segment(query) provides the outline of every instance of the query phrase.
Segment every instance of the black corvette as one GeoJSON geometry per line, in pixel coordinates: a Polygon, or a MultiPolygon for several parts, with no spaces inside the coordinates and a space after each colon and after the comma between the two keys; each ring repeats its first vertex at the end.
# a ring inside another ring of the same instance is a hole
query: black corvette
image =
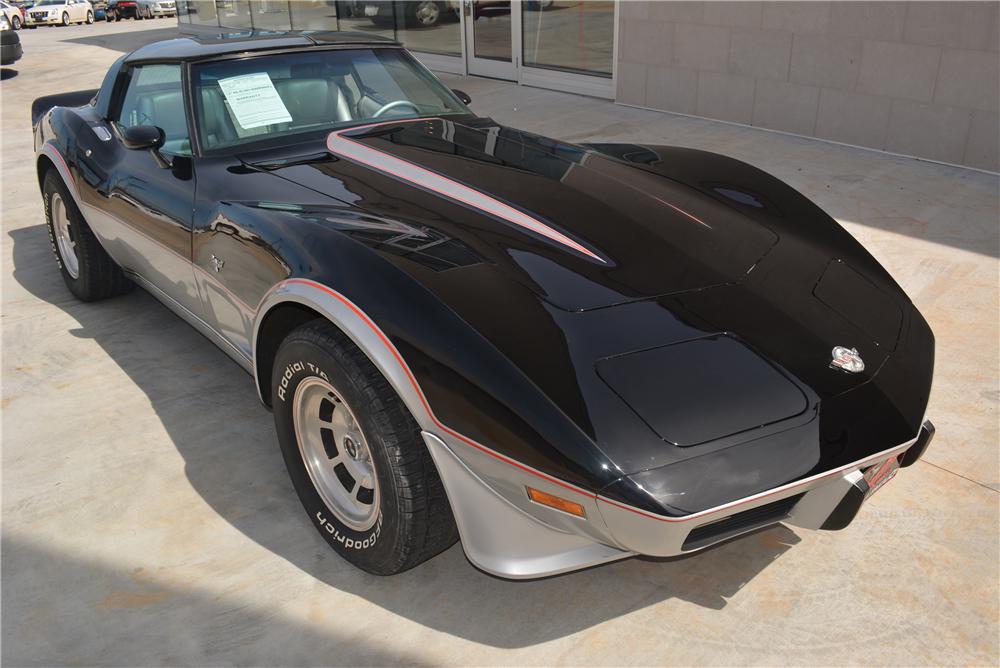
{"type": "Polygon", "coordinates": [[[736,159],[685,148],[623,144],[574,145],[501,126],[468,110],[466,94],[448,90],[396,43],[349,33],[250,33],[155,42],[123,57],[111,67],[100,89],[40,98],[32,108],[39,182],[56,259],[69,290],[83,301],[113,297],[139,284],[208,337],[253,375],[263,402],[272,409],[287,468],[310,518],[333,548],[366,571],[388,575],[417,565],[460,539],[471,562],[489,572],[511,578],[545,576],[633,555],[678,555],[778,522],[814,529],[843,529],[875,490],[923,454],[934,432],[924,417],[932,377],[934,338],[926,322],[885,270],[829,216],[782,181],[736,159]]]}

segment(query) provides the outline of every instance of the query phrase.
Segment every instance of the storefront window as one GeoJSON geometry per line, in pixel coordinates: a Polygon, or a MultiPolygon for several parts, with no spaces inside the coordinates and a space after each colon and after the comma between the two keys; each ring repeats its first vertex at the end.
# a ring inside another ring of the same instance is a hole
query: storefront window
{"type": "Polygon", "coordinates": [[[337,2],[340,30],[374,34],[395,39],[395,11],[394,3],[388,0],[373,1],[365,1],[359,0],[355,2],[337,2]]]}
{"type": "Polygon", "coordinates": [[[268,30],[287,30],[291,29],[288,0],[251,0],[250,4],[253,15],[253,24],[255,29],[268,30]]]}
{"type": "Polygon", "coordinates": [[[224,27],[233,28],[241,28],[250,29],[254,27],[251,18],[249,0],[216,0],[216,6],[219,17],[219,24],[224,27]]]}
{"type": "Polygon", "coordinates": [[[292,27],[296,30],[338,30],[336,3],[328,0],[294,0],[290,1],[292,27]]]}
{"type": "Polygon", "coordinates": [[[187,9],[187,14],[192,24],[218,26],[218,22],[216,10],[216,4],[215,0],[190,0],[186,3],[187,9]]]}
{"type": "Polygon", "coordinates": [[[441,2],[437,1],[406,1],[393,2],[395,13],[396,38],[414,51],[447,55],[461,56],[461,40],[460,1],[441,2]]]}
{"type": "Polygon", "coordinates": [[[614,31],[614,3],[594,0],[537,0],[522,3],[523,47],[523,59],[526,66],[586,73],[610,77],[612,72],[613,39],[614,31]]]}

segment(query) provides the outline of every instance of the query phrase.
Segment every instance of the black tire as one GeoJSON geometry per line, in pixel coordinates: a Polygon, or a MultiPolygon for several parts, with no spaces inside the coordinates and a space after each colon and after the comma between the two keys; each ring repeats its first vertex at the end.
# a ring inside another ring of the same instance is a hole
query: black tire
{"type": "Polygon", "coordinates": [[[92,11],[88,10],[86,18],[86,24],[93,24],[95,21],[94,14],[92,11]]]}
{"type": "Polygon", "coordinates": [[[297,493],[312,523],[335,551],[358,568],[376,575],[391,575],[414,567],[453,545],[458,539],[457,528],[442,484],[416,423],[405,406],[384,377],[350,339],[328,321],[317,319],[293,331],[281,344],[275,358],[271,391],[275,422],[284,460],[297,493]],[[305,379],[322,377],[339,392],[352,411],[367,443],[378,483],[380,515],[375,525],[361,533],[347,526],[322,499],[309,475],[300,452],[293,413],[296,391],[305,379]]]}
{"type": "Polygon", "coordinates": [[[12,29],[16,31],[21,29],[22,23],[20,17],[15,16],[12,18],[11,25],[12,29]]]}
{"type": "Polygon", "coordinates": [[[48,169],[43,184],[44,207],[51,246],[64,281],[74,296],[83,301],[95,301],[127,293],[135,286],[127,279],[119,266],[113,261],[100,244],[77,208],[66,186],[55,169],[48,169]],[[78,274],[75,278],[68,270],[60,253],[52,212],[53,198],[56,194],[64,204],[69,223],[70,236],[75,245],[75,250],[78,262],[78,274]]]}

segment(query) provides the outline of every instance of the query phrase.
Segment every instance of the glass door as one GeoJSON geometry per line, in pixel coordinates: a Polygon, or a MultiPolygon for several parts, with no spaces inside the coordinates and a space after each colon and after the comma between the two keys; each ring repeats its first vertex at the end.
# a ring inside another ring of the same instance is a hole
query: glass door
{"type": "Polygon", "coordinates": [[[604,0],[529,0],[514,10],[520,12],[521,24],[519,31],[523,53],[518,80],[523,84],[607,98],[614,98],[613,69],[616,24],[616,2],[604,0]]]}
{"type": "Polygon", "coordinates": [[[514,46],[515,27],[513,23],[515,19],[519,19],[519,2],[508,0],[463,0],[463,19],[465,31],[467,68],[469,74],[509,80],[513,81],[517,80],[517,64],[515,57],[518,51],[514,46]]]}

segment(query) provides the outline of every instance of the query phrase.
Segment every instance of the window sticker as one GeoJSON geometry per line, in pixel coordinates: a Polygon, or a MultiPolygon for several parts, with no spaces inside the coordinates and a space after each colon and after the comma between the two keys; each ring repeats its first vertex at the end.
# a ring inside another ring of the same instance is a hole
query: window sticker
{"type": "Polygon", "coordinates": [[[246,130],[276,123],[291,122],[292,118],[267,73],[262,72],[237,76],[218,80],[220,87],[229,105],[239,124],[246,130]]]}

